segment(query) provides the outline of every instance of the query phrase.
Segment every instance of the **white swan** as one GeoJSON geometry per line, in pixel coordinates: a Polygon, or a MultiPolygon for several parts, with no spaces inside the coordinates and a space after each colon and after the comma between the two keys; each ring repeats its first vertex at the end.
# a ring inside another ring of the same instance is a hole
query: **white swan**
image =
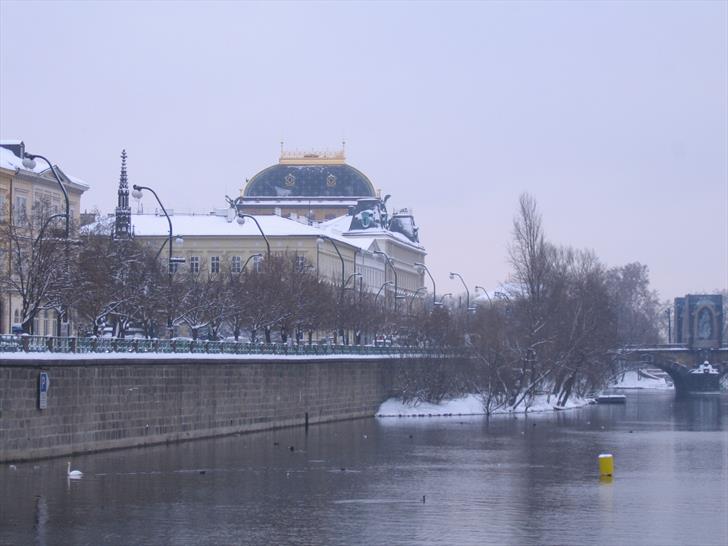
{"type": "Polygon", "coordinates": [[[69,460],[67,463],[67,476],[70,478],[80,478],[84,475],[81,471],[77,470],[71,470],[71,463],[69,460]]]}

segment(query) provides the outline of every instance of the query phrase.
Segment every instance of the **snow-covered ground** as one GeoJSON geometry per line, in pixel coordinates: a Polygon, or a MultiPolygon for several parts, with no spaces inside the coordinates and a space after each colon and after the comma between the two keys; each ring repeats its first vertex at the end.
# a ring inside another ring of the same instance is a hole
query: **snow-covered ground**
{"type": "MultiPolygon", "coordinates": [[[[481,399],[478,395],[471,394],[463,397],[444,401],[439,404],[423,403],[409,404],[395,398],[390,398],[381,405],[377,413],[377,417],[402,417],[484,415],[485,413],[481,399]]],[[[516,407],[500,408],[491,413],[495,414],[524,413],[555,411],[555,396],[537,395],[528,408],[522,404],[516,407]]],[[[570,409],[584,406],[588,404],[588,400],[579,398],[572,398],[567,403],[565,407],[557,409],[570,409]]]]}
{"type": "MultiPolygon", "coordinates": [[[[407,404],[396,398],[391,398],[382,404],[376,415],[380,417],[401,417],[481,415],[485,414],[481,400],[478,395],[471,394],[460,398],[444,401],[439,404],[423,403],[407,404]]],[[[664,390],[674,388],[662,379],[653,379],[640,376],[637,371],[629,371],[609,385],[609,389],[655,389],[664,390]]],[[[501,408],[492,412],[496,414],[542,412],[553,411],[556,400],[555,396],[537,395],[528,408],[523,405],[516,407],[501,408]]],[[[586,399],[571,398],[563,409],[570,409],[584,406],[590,402],[586,399]]]]}
{"type": "Polygon", "coordinates": [[[656,389],[661,390],[670,389],[674,388],[670,385],[668,385],[664,379],[653,379],[640,376],[637,371],[627,371],[614,382],[610,384],[610,388],[631,389],[656,389]]]}

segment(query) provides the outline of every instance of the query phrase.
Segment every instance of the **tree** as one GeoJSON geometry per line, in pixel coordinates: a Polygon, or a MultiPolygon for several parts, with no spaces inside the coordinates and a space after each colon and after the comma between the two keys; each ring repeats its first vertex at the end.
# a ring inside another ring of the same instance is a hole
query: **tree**
{"type": "Polygon", "coordinates": [[[660,303],[657,293],[650,289],[649,270],[647,266],[638,262],[634,262],[623,266],[610,269],[608,273],[608,286],[615,309],[617,328],[617,341],[621,344],[650,344],[659,342],[660,337],[659,332],[660,319],[659,315],[660,303]]]}
{"type": "Polygon", "coordinates": [[[48,209],[42,204],[33,207],[30,217],[23,212],[15,215],[12,222],[6,221],[0,223],[0,239],[4,244],[3,250],[8,256],[7,267],[0,270],[0,289],[20,298],[20,324],[24,333],[31,333],[34,319],[39,311],[45,309],[58,309],[64,300],[71,282],[69,266],[73,261],[74,247],[57,228],[60,221],[56,215],[50,215],[48,209]]]}
{"type": "Polygon", "coordinates": [[[75,297],[71,305],[76,311],[85,330],[98,336],[104,326],[111,325],[116,336],[123,337],[132,325],[143,328],[146,336],[155,335],[163,318],[166,305],[166,280],[155,250],[135,240],[113,240],[107,230],[99,229],[82,234],[75,275],[76,281],[75,297]]]}

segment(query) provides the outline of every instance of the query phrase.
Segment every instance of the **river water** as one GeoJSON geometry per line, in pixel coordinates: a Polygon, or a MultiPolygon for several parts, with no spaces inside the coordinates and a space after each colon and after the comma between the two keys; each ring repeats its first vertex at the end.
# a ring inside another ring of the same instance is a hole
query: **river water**
{"type": "Polygon", "coordinates": [[[600,406],[529,416],[370,419],[312,426],[307,433],[299,428],[74,457],[72,466],[85,472],[81,480],[67,480],[65,458],[0,467],[0,543],[17,545],[190,544],[226,544],[539,545],[543,544],[728,545],[728,395],[717,395],[678,400],[669,392],[630,392],[625,406],[600,406]],[[615,477],[611,483],[599,482],[597,456],[605,451],[615,455],[615,477]]]}

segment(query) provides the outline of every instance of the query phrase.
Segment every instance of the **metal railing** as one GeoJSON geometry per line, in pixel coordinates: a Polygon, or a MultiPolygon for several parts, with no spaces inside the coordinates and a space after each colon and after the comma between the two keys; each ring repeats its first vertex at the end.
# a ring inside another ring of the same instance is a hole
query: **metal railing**
{"type": "Polygon", "coordinates": [[[447,357],[461,356],[463,351],[452,348],[442,348],[407,346],[397,346],[290,344],[272,344],[226,341],[146,339],[98,338],[15,335],[0,335],[0,353],[67,353],[90,354],[106,353],[171,354],[219,354],[242,355],[369,355],[447,357]]]}

